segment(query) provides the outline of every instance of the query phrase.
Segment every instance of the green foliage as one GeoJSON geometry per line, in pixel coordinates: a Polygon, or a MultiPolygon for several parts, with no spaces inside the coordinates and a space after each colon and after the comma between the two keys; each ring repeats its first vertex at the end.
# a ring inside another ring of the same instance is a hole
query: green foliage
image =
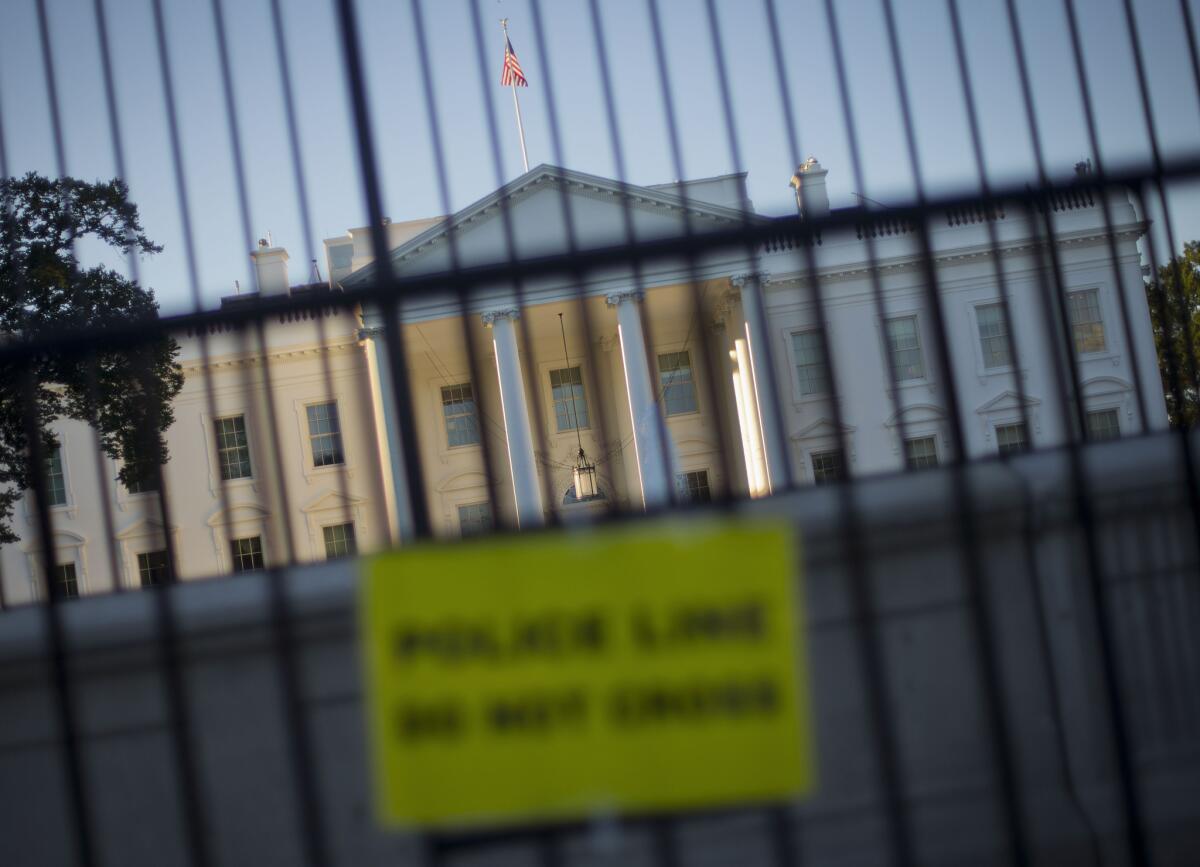
{"type": "Polygon", "coordinates": [[[1185,242],[1183,254],[1159,268],[1157,280],[1147,286],[1152,325],[1169,417],[1172,424],[1195,425],[1200,413],[1200,396],[1197,392],[1196,370],[1200,365],[1200,241],[1185,242]]]}
{"type": "MultiPolygon", "coordinates": [[[[151,292],[106,266],[80,267],[73,252],[76,239],[91,238],[125,254],[153,254],[162,249],[147,239],[123,181],[89,183],[71,178],[51,179],[32,173],[20,178],[0,178],[0,334],[18,338],[46,337],[67,331],[157,319],[157,305],[151,292]]],[[[164,335],[130,350],[96,350],[84,356],[51,353],[21,366],[0,364],[0,543],[16,541],[11,522],[14,504],[32,484],[22,400],[23,378],[31,375],[36,389],[36,417],[46,450],[58,445],[48,426],[61,416],[91,423],[107,456],[125,461],[120,481],[132,479],[131,473],[147,473],[168,459],[163,434],[173,421],[172,400],[182,387],[184,375],[175,360],[180,349],[172,339],[164,335]]]]}

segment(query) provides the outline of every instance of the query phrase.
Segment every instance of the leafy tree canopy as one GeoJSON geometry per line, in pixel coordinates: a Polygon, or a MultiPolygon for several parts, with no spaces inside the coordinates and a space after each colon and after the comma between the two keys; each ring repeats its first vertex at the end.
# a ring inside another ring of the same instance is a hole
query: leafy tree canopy
{"type": "Polygon", "coordinates": [[[1200,399],[1194,374],[1200,365],[1200,241],[1185,242],[1183,253],[1158,269],[1157,282],[1148,285],[1148,296],[1153,330],[1170,421],[1174,424],[1195,425],[1200,418],[1200,399]],[[1178,399],[1172,384],[1171,365],[1173,361],[1180,392],[1178,399]],[[1187,340],[1190,332],[1192,343],[1187,340]]]}
{"type": "MultiPolygon", "coordinates": [[[[82,268],[74,256],[75,240],[89,237],[125,254],[152,254],[162,250],[145,235],[126,185],[120,180],[90,183],[71,178],[51,179],[32,173],[20,178],[0,178],[0,339],[44,337],[83,327],[94,328],[158,318],[152,292],[104,265],[82,268]]],[[[183,375],[176,361],[178,346],[170,337],[161,335],[133,349],[112,350],[99,347],[84,355],[50,353],[20,364],[0,364],[0,543],[17,540],[11,522],[14,504],[32,484],[24,410],[23,379],[31,375],[36,391],[36,420],[47,455],[58,443],[49,427],[57,417],[86,421],[96,430],[103,453],[125,462],[119,475],[122,483],[148,479],[167,458],[163,434],[173,421],[172,400],[182,387],[183,375]]]]}

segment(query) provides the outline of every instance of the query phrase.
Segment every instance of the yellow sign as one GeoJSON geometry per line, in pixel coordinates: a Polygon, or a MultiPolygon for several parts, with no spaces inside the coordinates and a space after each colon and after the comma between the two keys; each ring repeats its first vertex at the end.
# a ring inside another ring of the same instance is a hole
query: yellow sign
{"type": "Polygon", "coordinates": [[[814,785],[811,724],[800,625],[799,561],[794,534],[785,524],[696,520],[490,539],[451,545],[422,545],[366,561],[361,601],[367,696],[380,817],[386,822],[411,825],[466,826],[762,802],[790,797],[814,785]]]}

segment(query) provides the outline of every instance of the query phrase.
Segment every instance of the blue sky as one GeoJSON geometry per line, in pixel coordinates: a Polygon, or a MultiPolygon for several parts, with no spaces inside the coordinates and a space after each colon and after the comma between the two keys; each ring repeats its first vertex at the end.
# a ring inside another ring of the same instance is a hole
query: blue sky
{"type": "MultiPolygon", "coordinates": [[[[511,38],[531,85],[521,93],[531,164],[554,161],[544,87],[552,80],[567,167],[613,177],[616,171],[589,0],[539,0],[547,52],[538,51],[530,0],[425,0],[421,7],[431,61],[421,69],[411,6],[399,0],[359,0],[359,17],[386,214],[396,221],[443,213],[421,76],[430,75],[442,134],[452,209],[472,202],[522,170],[509,92],[498,85],[503,43],[498,18],[509,17],[511,38]],[[486,107],[492,105],[503,158],[499,177],[494,166],[486,107]],[[482,30],[484,56],[477,51],[475,21],[482,30]]],[[[747,170],[751,196],[761,213],[787,213],[793,206],[787,182],[794,166],[770,42],[765,0],[713,0],[725,55],[740,165],[730,151],[705,0],[659,0],[672,98],[682,141],[682,173],[672,161],[646,0],[596,0],[608,55],[626,180],[643,184],[747,170]]],[[[235,184],[211,0],[163,0],[198,266],[198,286],[189,279],[150,0],[105,0],[115,60],[120,120],[132,193],[149,234],[166,248],[141,268],[167,311],[211,304],[251,278],[235,184]]],[[[268,0],[222,0],[249,188],[253,236],[271,235],[291,252],[292,281],[307,279],[309,250],[321,257],[320,240],[366,222],[332,0],[281,0],[315,237],[305,239],[297,202],[268,0]]],[[[828,170],[833,205],[850,205],[856,192],[885,203],[901,203],[915,191],[880,0],[835,0],[862,157],[863,187],[856,186],[822,0],[776,0],[785,68],[802,156],[815,154],[828,170]]],[[[945,0],[894,0],[924,180],[930,192],[960,191],[977,183],[945,0]]],[[[116,174],[92,0],[46,0],[64,125],[67,173],[92,180],[116,174]]],[[[990,181],[1013,182],[1032,178],[1034,166],[1002,0],[959,0],[990,181]]],[[[1150,155],[1121,0],[1076,0],[1103,159],[1110,168],[1132,164],[1150,155]]],[[[34,0],[7,0],[0,38],[0,117],[9,173],[57,173],[34,0]]],[[[1066,174],[1077,160],[1091,155],[1061,0],[1018,0],[1044,154],[1053,174],[1066,174]]],[[[1200,148],[1200,107],[1177,0],[1136,0],[1134,6],[1147,68],[1156,131],[1164,157],[1184,157],[1200,148]]],[[[1200,197],[1195,186],[1173,189],[1170,201],[1176,244],[1200,236],[1200,197]]]]}

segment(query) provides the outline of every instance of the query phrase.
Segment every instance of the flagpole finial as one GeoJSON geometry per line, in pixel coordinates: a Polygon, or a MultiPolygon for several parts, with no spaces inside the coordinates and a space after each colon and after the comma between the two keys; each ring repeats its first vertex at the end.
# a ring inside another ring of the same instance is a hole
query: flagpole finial
{"type": "Polygon", "coordinates": [[[506,17],[499,20],[505,32],[507,32],[507,28],[509,19],[506,17]]]}

